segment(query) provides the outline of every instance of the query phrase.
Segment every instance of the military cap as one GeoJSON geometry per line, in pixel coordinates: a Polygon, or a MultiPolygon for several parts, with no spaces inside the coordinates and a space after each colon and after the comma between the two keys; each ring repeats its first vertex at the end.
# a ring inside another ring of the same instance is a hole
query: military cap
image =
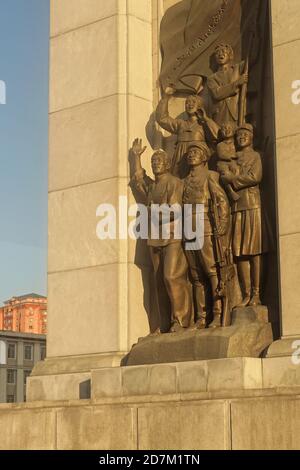
{"type": "Polygon", "coordinates": [[[254,130],[252,124],[248,123],[245,123],[241,125],[237,130],[238,133],[241,130],[246,130],[252,133],[253,134],[254,134],[254,130]]]}

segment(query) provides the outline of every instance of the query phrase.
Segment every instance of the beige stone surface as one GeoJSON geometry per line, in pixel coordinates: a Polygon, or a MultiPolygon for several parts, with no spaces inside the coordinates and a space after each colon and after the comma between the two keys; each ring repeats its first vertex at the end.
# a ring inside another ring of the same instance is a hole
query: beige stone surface
{"type": "Polygon", "coordinates": [[[233,359],[226,359],[165,364],[125,367],[93,370],[91,374],[92,380],[91,397],[98,400],[111,397],[158,396],[190,393],[211,392],[221,392],[239,390],[262,389],[262,366],[261,359],[247,358],[235,358],[233,359]]]}
{"type": "Polygon", "coordinates": [[[300,299],[299,278],[300,254],[300,234],[295,234],[287,235],[280,238],[280,260],[281,282],[282,317],[282,332],[283,336],[295,336],[300,334],[300,299]]]}
{"type": "Polygon", "coordinates": [[[204,402],[193,405],[183,405],[171,404],[163,406],[141,407],[138,411],[138,424],[139,450],[224,450],[229,448],[229,409],[225,402],[219,401],[213,403],[204,402]]]}
{"type": "Polygon", "coordinates": [[[122,373],[122,377],[123,395],[127,396],[142,395],[153,395],[155,394],[160,395],[176,393],[176,368],[175,364],[155,366],[143,368],[144,367],[131,367],[123,368],[122,373]]]}
{"type": "MultiPolygon", "coordinates": [[[[122,395],[128,396],[145,395],[149,394],[150,381],[149,370],[148,368],[134,367],[127,368],[122,368],[122,395]]],[[[101,377],[99,374],[98,379],[101,377]]]]}
{"type": "Polygon", "coordinates": [[[91,398],[93,399],[114,397],[118,397],[122,396],[122,367],[116,367],[114,368],[104,368],[100,370],[96,370],[92,371],[91,376],[91,391],[92,393],[91,398]]]}
{"type": "Polygon", "coordinates": [[[50,47],[50,112],[56,111],[115,94],[119,91],[118,86],[118,24],[117,17],[111,17],[104,20],[78,29],[52,39],[50,47]]]}
{"type": "Polygon", "coordinates": [[[108,264],[126,261],[126,240],[120,241],[116,230],[117,239],[99,240],[96,231],[97,225],[105,216],[96,216],[97,207],[101,204],[112,204],[116,209],[116,221],[118,221],[119,205],[119,195],[127,195],[127,179],[118,179],[114,178],[100,182],[80,186],[56,192],[50,193],[48,208],[49,213],[48,240],[48,272],[55,272],[108,264]]]}
{"type": "Polygon", "coordinates": [[[208,377],[207,390],[210,391],[224,390],[243,389],[256,389],[262,387],[262,370],[261,359],[253,358],[233,358],[229,359],[224,359],[207,361],[208,367],[208,377]]]}
{"type": "Polygon", "coordinates": [[[208,383],[208,361],[198,361],[196,362],[184,363],[184,367],[181,363],[176,363],[177,371],[177,392],[182,394],[187,393],[193,393],[206,392],[208,383]]]}
{"type": "Polygon", "coordinates": [[[118,143],[116,137],[120,128],[119,124],[118,107],[119,99],[117,95],[107,98],[101,99],[49,115],[49,191],[57,190],[119,176],[123,177],[127,176],[127,165],[126,152],[119,160],[118,155],[118,143]]]}
{"type": "Polygon", "coordinates": [[[128,0],[127,3],[128,10],[127,11],[129,15],[132,15],[144,20],[150,23],[152,18],[152,0],[128,0]]]}
{"type": "Polygon", "coordinates": [[[300,157],[299,153],[300,141],[300,134],[284,138],[278,140],[276,148],[277,162],[278,199],[279,211],[279,234],[283,235],[300,232],[300,213],[299,209],[300,193],[299,177],[300,171],[300,157]]]}
{"type": "MultiPolygon", "coordinates": [[[[134,139],[138,137],[143,139],[144,145],[148,147],[142,157],[142,166],[146,169],[148,174],[152,177],[151,162],[151,157],[153,153],[153,149],[151,147],[151,140],[153,140],[153,127],[148,122],[153,112],[153,107],[151,102],[137,96],[130,95],[127,99],[126,104],[126,108],[128,127],[126,135],[126,140],[122,139],[121,141],[124,146],[123,154],[128,154],[128,151],[131,146],[134,139]]],[[[125,137],[121,132],[120,138],[125,137]]],[[[120,127],[120,131],[122,131],[121,126],[120,127]]]]}
{"type": "Polygon", "coordinates": [[[232,446],[234,450],[299,450],[300,446],[300,400],[291,398],[272,398],[263,400],[257,399],[233,402],[231,406],[232,446]]]}
{"type": "Polygon", "coordinates": [[[97,401],[85,400],[54,401],[14,404],[0,404],[0,450],[18,449],[63,449],[128,450],[132,449],[149,450],[180,450],[229,449],[238,450],[299,449],[300,403],[300,387],[280,387],[266,390],[246,390],[168,395],[153,395],[134,397],[125,397],[103,398],[97,401]]]}
{"type": "MultiPolygon", "coordinates": [[[[291,355],[288,357],[268,358],[262,360],[263,370],[263,387],[266,388],[285,387],[289,387],[300,386],[300,364],[294,364],[292,358],[293,358],[292,353],[296,351],[295,347],[291,352],[291,355]]],[[[300,352],[299,351],[295,359],[299,362],[300,352]]],[[[300,340],[298,346],[298,352],[300,349],[300,340]]]]}
{"type": "Polygon", "coordinates": [[[116,353],[109,353],[87,354],[82,355],[49,357],[42,361],[39,361],[34,367],[31,376],[43,376],[48,375],[88,373],[93,369],[106,368],[119,367],[121,359],[125,354],[121,352],[116,353]]]}
{"type": "Polygon", "coordinates": [[[152,53],[152,28],[151,23],[147,23],[135,17],[128,17],[128,42],[129,46],[128,51],[128,68],[127,72],[128,76],[128,93],[134,95],[147,99],[152,103],[152,87],[151,60],[150,60],[152,53]]]}
{"type": "Polygon", "coordinates": [[[29,402],[33,401],[60,400],[78,400],[81,398],[80,393],[80,384],[90,379],[90,374],[86,373],[84,374],[74,374],[52,375],[37,377],[29,377],[27,380],[27,389],[26,398],[29,402]]]}
{"type": "Polygon", "coordinates": [[[300,105],[293,104],[292,99],[292,94],[295,90],[292,89],[292,84],[295,80],[299,80],[300,72],[300,63],[298,59],[300,41],[299,40],[273,48],[274,62],[275,101],[276,129],[276,134],[277,138],[296,134],[300,132],[300,105]]]}
{"type": "Polygon", "coordinates": [[[136,448],[136,414],[134,410],[129,407],[87,407],[73,408],[58,411],[57,416],[57,448],[65,450],[130,450],[136,448]]]}
{"type": "Polygon", "coordinates": [[[47,356],[52,357],[119,351],[119,342],[118,269],[118,264],[51,274],[48,277],[48,333],[47,356]]]}
{"type": "Polygon", "coordinates": [[[100,20],[116,14],[119,9],[120,0],[51,0],[50,5],[50,15],[51,37],[65,32],[100,20]]]}
{"type": "MultiPolygon", "coordinates": [[[[139,269],[133,265],[136,249],[134,241],[130,248],[128,240],[116,241],[99,241],[96,236],[96,209],[99,204],[107,202],[118,206],[118,195],[128,195],[128,149],[135,137],[141,137],[146,144],[146,123],[152,111],[152,60],[151,39],[152,35],[151,0],[86,1],[79,0],[57,2],[53,0],[51,7],[50,94],[49,235],[49,316],[48,353],[50,357],[74,356],[73,367],[78,355],[126,351],[137,338],[148,332],[148,320],[144,307],[150,303],[148,290],[144,295],[139,269]],[[63,341],[64,336],[72,325],[72,333],[63,341]],[[89,317],[83,327],[82,316],[89,317]]],[[[151,152],[149,148],[145,160],[149,169],[151,152]]],[[[149,275],[149,269],[145,268],[144,279],[149,275]]]]}
{"type": "Polygon", "coordinates": [[[293,336],[295,337],[290,336],[290,337],[281,338],[281,339],[274,341],[270,347],[268,349],[266,357],[268,358],[277,357],[291,357],[295,351],[297,345],[294,345],[295,341],[300,342],[300,336],[297,337],[293,336]]]}
{"type": "Polygon", "coordinates": [[[295,40],[300,38],[299,27],[299,0],[271,0],[272,22],[272,27],[273,45],[276,46],[280,44],[295,40]]]}
{"type": "Polygon", "coordinates": [[[56,423],[55,418],[55,411],[45,409],[17,411],[7,409],[6,411],[0,410],[0,432],[1,436],[0,443],[0,450],[55,450],[56,423]]]}

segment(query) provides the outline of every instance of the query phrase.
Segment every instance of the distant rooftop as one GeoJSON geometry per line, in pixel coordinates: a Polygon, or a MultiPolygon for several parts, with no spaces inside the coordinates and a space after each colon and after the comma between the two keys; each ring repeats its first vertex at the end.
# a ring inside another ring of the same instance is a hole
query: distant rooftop
{"type": "Polygon", "coordinates": [[[4,302],[4,304],[8,304],[9,303],[13,300],[20,300],[18,301],[26,300],[28,298],[33,298],[38,299],[36,298],[48,299],[45,296],[34,293],[29,293],[29,294],[18,296],[14,296],[10,299],[4,302]]]}
{"type": "Polygon", "coordinates": [[[0,339],[5,338],[12,338],[10,339],[17,338],[21,338],[33,340],[46,340],[46,335],[44,334],[37,334],[20,332],[16,332],[8,330],[4,331],[0,330],[0,339]]]}

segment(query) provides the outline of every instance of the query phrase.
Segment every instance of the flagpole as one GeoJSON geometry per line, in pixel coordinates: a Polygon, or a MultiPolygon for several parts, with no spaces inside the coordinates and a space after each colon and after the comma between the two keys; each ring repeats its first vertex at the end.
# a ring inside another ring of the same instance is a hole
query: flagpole
{"type": "MultiPolygon", "coordinates": [[[[240,95],[239,106],[238,127],[242,126],[245,122],[246,115],[247,111],[247,99],[248,83],[244,83],[241,88],[240,95]]],[[[244,74],[249,74],[249,58],[253,40],[253,35],[252,35],[249,42],[248,52],[247,57],[245,61],[244,74]]]]}

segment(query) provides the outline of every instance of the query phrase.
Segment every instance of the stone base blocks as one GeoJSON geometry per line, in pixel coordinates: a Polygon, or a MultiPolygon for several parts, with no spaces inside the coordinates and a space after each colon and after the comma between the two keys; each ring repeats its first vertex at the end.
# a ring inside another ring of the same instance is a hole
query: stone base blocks
{"type": "Polygon", "coordinates": [[[24,404],[0,405],[0,450],[136,450],[286,450],[298,450],[300,446],[300,387],[296,388],[281,388],[270,390],[231,390],[188,393],[141,395],[137,397],[127,396],[85,400],[28,403],[24,404]]]}
{"type": "Polygon", "coordinates": [[[121,398],[147,396],[159,396],[189,393],[231,392],[241,390],[252,390],[300,387],[300,370],[299,365],[294,363],[291,357],[276,357],[272,358],[232,358],[174,363],[133,366],[127,367],[103,367],[79,372],[62,373],[54,372],[50,375],[29,376],[27,386],[27,400],[34,402],[42,401],[91,399],[98,400],[110,398],[121,398]]]}
{"type": "Polygon", "coordinates": [[[158,396],[191,393],[254,389],[262,389],[262,368],[260,359],[250,358],[236,358],[230,359],[177,363],[104,369],[91,372],[91,390],[93,399],[101,399],[111,397],[145,396],[150,395],[158,396]]]}

